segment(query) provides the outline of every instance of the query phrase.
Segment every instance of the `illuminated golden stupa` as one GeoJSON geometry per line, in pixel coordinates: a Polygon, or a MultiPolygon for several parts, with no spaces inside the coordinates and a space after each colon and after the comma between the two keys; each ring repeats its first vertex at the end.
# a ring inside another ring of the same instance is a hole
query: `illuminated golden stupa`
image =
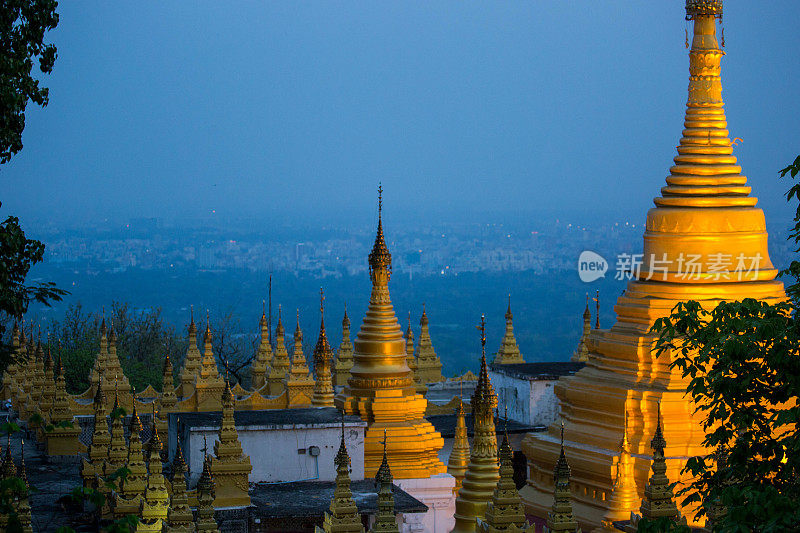
{"type": "MultiPolygon", "coordinates": [[[[660,400],[665,429],[667,476],[673,480],[686,480],[679,474],[688,456],[704,453],[702,426],[685,394],[686,383],[678,370],[670,370],[671,357],[667,354],[657,359],[651,349],[654,338],[648,333],[657,318],[666,316],[679,301],[695,300],[710,309],[723,300],[738,300],[749,296],[772,304],[785,298],[783,284],[775,279],[777,272],[769,260],[764,216],[736,162],[723,108],[720,65],[723,54],[716,37],[716,19],[723,17],[721,0],[687,0],[686,12],[694,27],[690,54],[690,77],[685,126],[666,184],[647,216],[642,265],[632,265],[633,278],[615,306],[618,321],[608,330],[593,329],[587,340],[589,358],[586,366],[573,377],[561,380],[556,388],[566,426],[566,447],[573,466],[575,516],[584,530],[600,526],[614,482],[613,460],[617,455],[624,418],[628,417],[627,437],[633,459],[633,472],[640,494],[646,483],[652,454],[647,444],[657,428],[657,404],[660,400]]],[[[530,465],[528,485],[522,492],[528,511],[543,516],[552,497],[553,482],[550,470],[559,453],[556,425],[547,433],[528,435],[522,445],[530,465]]],[[[690,509],[682,509],[683,515],[694,516],[690,509]]]]}
{"type": "Polygon", "coordinates": [[[428,400],[417,393],[407,364],[405,341],[391,302],[388,285],[391,274],[391,256],[385,242],[382,226],[381,211],[382,204],[379,197],[379,216],[377,233],[373,248],[369,256],[369,266],[372,288],[368,309],[354,343],[354,364],[351,370],[351,377],[344,389],[335,399],[335,405],[347,414],[356,414],[368,423],[365,439],[364,464],[365,476],[374,476],[382,461],[384,428],[389,438],[388,456],[395,479],[425,478],[446,472],[446,466],[438,459],[438,451],[443,447],[443,439],[424,418],[428,400]]]}

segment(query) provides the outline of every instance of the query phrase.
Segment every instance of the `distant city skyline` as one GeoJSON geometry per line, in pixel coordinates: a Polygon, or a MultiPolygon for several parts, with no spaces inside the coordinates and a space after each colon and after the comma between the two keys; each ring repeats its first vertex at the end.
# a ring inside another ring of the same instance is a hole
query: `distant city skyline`
{"type": "MultiPolygon", "coordinates": [[[[311,225],[348,222],[360,227],[374,218],[376,184],[383,181],[388,217],[401,223],[535,217],[620,216],[641,224],[668,172],[681,130],[688,78],[688,59],[684,44],[683,2],[607,2],[488,4],[473,2],[426,4],[349,2],[342,4],[240,3],[232,10],[228,5],[63,3],[59,6],[60,24],[50,37],[60,50],[54,73],[42,80],[51,90],[49,107],[28,109],[23,151],[0,170],[1,214],[57,225],[107,218],[158,217],[168,220],[246,217],[301,220],[311,225]]],[[[794,27],[800,5],[790,0],[771,2],[768,17],[759,3],[726,1],[723,77],[731,138],[743,138],[734,150],[768,220],[790,220],[791,210],[782,196],[789,182],[777,180],[777,170],[797,156],[795,124],[800,108],[790,71],[800,39],[794,27]]]]}

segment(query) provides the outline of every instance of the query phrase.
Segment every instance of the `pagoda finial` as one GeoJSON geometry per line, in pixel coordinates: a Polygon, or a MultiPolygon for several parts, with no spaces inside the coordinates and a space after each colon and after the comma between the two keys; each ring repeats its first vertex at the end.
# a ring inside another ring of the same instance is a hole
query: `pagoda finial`
{"type": "Polygon", "coordinates": [[[712,16],[721,20],[723,16],[723,0],[686,0],[686,21],[694,20],[698,17],[703,16],[712,16]]]}
{"type": "Polygon", "coordinates": [[[662,430],[660,399],[657,403],[657,424],[651,444],[653,452],[653,458],[651,467],[652,473],[646,485],[640,509],[642,517],[650,519],[655,519],[663,517],[667,517],[677,520],[681,519],[673,496],[672,487],[666,474],[667,466],[664,454],[666,445],[662,430]]]}
{"type": "Polygon", "coordinates": [[[384,451],[382,461],[375,477],[376,484],[378,485],[378,510],[375,522],[370,530],[371,533],[398,533],[399,531],[395,515],[394,508],[393,485],[392,487],[393,477],[388,462],[386,450],[387,444],[387,439],[386,430],[384,427],[384,437],[382,441],[384,451]]]}
{"type": "Polygon", "coordinates": [[[332,369],[333,353],[330,347],[325,329],[324,318],[324,302],[325,298],[323,289],[320,287],[320,330],[317,342],[313,352],[315,379],[312,400],[312,405],[320,407],[334,405],[334,389],[332,379],[332,369]]]}
{"type": "Polygon", "coordinates": [[[379,185],[378,191],[379,195],[378,201],[379,205],[379,218],[377,231],[375,241],[371,252],[369,255],[369,260],[370,274],[374,285],[383,285],[387,284],[391,275],[391,255],[386,245],[385,239],[382,226],[382,186],[379,185]]]}
{"type": "Polygon", "coordinates": [[[596,293],[595,301],[596,305],[596,312],[595,329],[599,329],[600,327],[600,309],[599,294],[599,290],[597,290],[596,293]]]}

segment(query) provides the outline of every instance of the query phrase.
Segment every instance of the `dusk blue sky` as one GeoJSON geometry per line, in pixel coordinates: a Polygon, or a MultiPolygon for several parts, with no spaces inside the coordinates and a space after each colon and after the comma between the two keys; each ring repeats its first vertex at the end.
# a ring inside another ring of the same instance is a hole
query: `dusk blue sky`
{"type": "MultiPolygon", "coordinates": [[[[43,81],[51,90],[48,108],[29,107],[23,152],[0,170],[1,215],[16,214],[27,220],[69,225],[76,221],[154,217],[173,219],[239,215],[311,222],[354,218],[372,224],[377,182],[384,182],[388,217],[400,224],[418,220],[564,216],[630,217],[640,223],[665,179],[681,132],[688,76],[683,0],[530,1],[508,2],[294,2],[61,2],[59,27],[48,36],[59,47],[55,71],[43,81]]],[[[745,140],[734,150],[768,218],[789,221],[791,212],[782,195],[788,187],[776,174],[798,154],[800,1],[725,0],[726,57],[723,61],[724,96],[731,135],[745,140]]]]}

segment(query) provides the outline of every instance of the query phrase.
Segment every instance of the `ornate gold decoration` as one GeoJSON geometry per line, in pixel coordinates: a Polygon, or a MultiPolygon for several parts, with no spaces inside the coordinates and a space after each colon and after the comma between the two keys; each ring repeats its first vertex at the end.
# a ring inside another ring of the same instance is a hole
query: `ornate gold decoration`
{"type": "Polygon", "coordinates": [[[555,468],[553,477],[555,483],[554,498],[551,510],[548,514],[544,533],[567,532],[581,533],[573,514],[572,501],[572,497],[570,489],[570,468],[564,450],[564,425],[562,420],[561,425],[561,443],[560,454],[555,468]]]}
{"type": "Polygon", "coordinates": [[[513,329],[513,315],[511,309],[511,297],[509,293],[508,300],[508,306],[505,315],[505,334],[501,346],[493,360],[493,364],[517,364],[525,362],[523,357],[517,345],[513,329]]]}
{"type": "Polygon", "coordinates": [[[500,477],[491,499],[487,506],[484,520],[479,519],[477,531],[481,533],[499,533],[504,532],[527,533],[536,533],[535,528],[527,523],[522,503],[513,478],[514,471],[513,460],[513,451],[509,443],[507,431],[505,431],[499,451],[499,471],[500,477]]]}
{"type": "Polygon", "coordinates": [[[629,519],[639,500],[633,469],[633,461],[629,451],[630,445],[627,437],[628,427],[626,410],[619,456],[616,460],[616,474],[612,490],[607,502],[608,509],[602,518],[602,526],[593,530],[593,533],[613,533],[619,530],[612,524],[616,521],[623,521],[629,519]]]}
{"type": "Polygon", "coordinates": [[[332,382],[331,367],[333,359],[333,354],[328,341],[325,329],[324,320],[324,294],[322,289],[320,289],[320,331],[313,355],[316,378],[311,402],[313,406],[322,407],[333,407],[334,403],[334,390],[332,382]]]}
{"type": "Polygon", "coordinates": [[[336,354],[336,360],[334,368],[334,386],[338,388],[344,387],[351,375],[350,371],[353,365],[353,346],[350,337],[350,320],[347,313],[347,308],[345,303],[344,315],[342,321],[342,339],[336,354]]]}
{"type": "Polygon", "coordinates": [[[185,476],[187,471],[187,467],[184,461],[181,445],[178,445],[173,462],[173,476],[171,482],[171,489],[170,506],[167,517],[167,525],[165,529],[165,533],[191,533],[194,529],[192,512],[189,506],[185,476]]]}
{"type": "Polygon", "coordinates": [[[259,345],[256,354],[251,365],[250,373],[251,379],[251,389],[258,390],[266,385],[267,370],[272,356],[272,348],[270,343],[269,326],[264,307],[264,302],[262,302],[262,315],[259,321],[260,335],[259,345]]]}
{"type": "Polygon", "coordinates": [[[589,297],[587,292],[586,299],[586,305],[582,315],[583,321],[583,331],[578,346],[572,356],[570,361],[577,362],[584,362],[588,361],[589,351],[587,344],[587,340],[591,331],[591,312],[589,308],[589,297]]]}
{"type": "MultiPolygon", "coordinates": [[[[643,466],[651,452],[642,436],[656,427],[655,400],[660,400],[666,443],[666,476],[676,482],[689,482],[689,476],[681,473],[687,456],[707,455],[701,419],[685,394],[686,384],[679,368],[670,368],[674,355],[666,352],[657,358],[652,351],[654,337],[648,332],[658,318],[668,316],[677,303],[693,299],[710,311],[721,301],[739,300],[749,297],[773,304],[786,299],[783,284],[775,279],[777,271],[769,259],[765,221],[733,152],[724,110],[720,68],[723,53],[717,41],[716,16],[722,13],[703,11],[698,3],[689,3],[693,32],[690,54],[690,77],[684,127],[666,183],[646,217],[642,269],[632,269],[633,278],[614,306],[618,321],[608,330],[595,329],[590,333],[588,345],[591,354],[586,366],[573,376],[559,380],[554,389],[567,427],[565,450],[574,458],[575,518],[584,529],[599,527],[607,510],[615,472],[608,459],[618,454],[618,437],[626,410],[629,417],[631,454],[637,458],[633,476],[636,485],[643,488],[649,475],[643,466]],[[737,257],[747,261],[737,270],[737,257]]],[[[520,491],[530,513],[543,516],[554,493],[549,470],[558,455],[557,428],[552,425],[548,433],[528,434],[521,447],[529,462],[529,485],[520,491]]],[[[696,510],[678,506],[694,526],[703,526],[704,520],[695,518],[696,510]]]]}
{"type": "Polygon", "coordinates": [[[188,346],[186,355],[179,376],[179,386],[177,394],[183,399],[189,398],[194,393],[194,383],[199,373],[201,365],[202,355],[198,347],[197,330],[193,314],[193,305],[190,308],[190,322],[188,328],[188,346]]]}
{"type": "Polygon", "coordinates": [[[445,466],[438,458],[438,451],[443,445],[443,439],[424,418],[427,401],[417,393],[406,362],[405,342],[392,305],[388,287],[391,271],[391,258],[384,239],[379,197],[379,218],[377,236],[369,259],[372,288],[368,309],[355,341],[354,362],[348,384],[335,399],[336,406],[347,414],[358,415],[369,424],[365,436],[365,476],[375,475],[382,460],[381,436],[386,428],[391,443],[387,452],[396,479],[423,478],[445,472],[445,466]]]}
{"type": "Polygon", "coordinates": [[[422,385],[429,383],[445,381],[441,372],[442,364],[435,352],[432,343],[429,330],[429,320],[423,303],[423,312],[420,321],[420,336],[417,348],[415,376],[422,385]]]}
{"type": "Polygon", "coordinates": [[[314,380],[310,373],[303,351],[303,335],[299,321],[299,310],[297,310],[297,323],[294,335],[294,347],[289,371],[284,379],[284,385],[287,395],[289,406],[296,407],[306,407],[310,406],[314,388],[314,380]]]}
{"type": "Polygon", "coordinates": [[[457,496],[467,470],[470,458],[470,448],[465,420],[465,410],[463,401],[459,398],[454,398],[457,400],[456,415],[456,422],[453,445],[448,461],[447,472],[455,478],[456,482],[453,491],[457,496]]]}
{"type": "Polygon", "coordinates": [[[378,488],[378,501],[377,505],[378,509],[375,522],[370,529],[370,533],[399,533],[398,527],[394,510],[393,483],[393,478],[389,465],[386,452],[386,434],[383,439],[384,450],[383,459],[375,477],[375,481],[378,488]]]}
{"type": "Polygon", "coordinates": [[[336,475],[334,492],[329,509],[325,512],[322,528],[315,527],[316,533],[363,533],[364,531],[356,504],[353,499],[350,485],[351,483],[349,474],[350,460],[346,447],[344,437],[344,419],[342,416],[342,429],[340,446],[334,461],[336,468],[336,475]]]}
{"type": "Polygon", "coordinates": [[[162,445],[158,432],[158,426],[156,422],[154,412],[153,434],[148,444],[149,452],[148,472],[146,488],[141,502],[140,515],[141,519],[135,531],[144,532],[161,533],[167,520],[170,500],[164,477],[161,457],[162,445]]]}
{"type": "MultiPolygon", "coordinates": [[[[219,533],[219,528],[214,516],[215,488],[215,481],[212,476],[211,467],[211,461],[209,456],[205,453],[203,465],[203,469],[196,488],[198,505],[197,505],[195,529],[198,533],[202,532],[219,533]]],[[[206,449],[204,446],[204,454],[206,449]]]]}
{"type": "Polygon", "coordinates": [[[243,453],[235,425],[234,412],[234,398],[227,379],[222,397],[222,419],[219,434],[219,439],[214,445],[214,456],[211,462],[211,469],[216,483],[214,507],[245,507],[250,505],[249,486],[248,481],[252,467],[249,456],[243,453]]]}
{"type": "Polygon", "coordinates": [[[45,447],[45,454],[52,456],[69,456],[73,457],[86,450],[85,446],[79,442],[80,428],[75,422],[68,395],[61,358],[59,354],[56,366],[57,370],[55,380],[54,396],[49,414],[49,423],[53,426],[52,430],[44,433],[45,447]]]}
{"type": "Polygon", "coordinates": [[[287,376],[291,365],[288,352],[285,346],[285,331],[282,322],[282,308],[280,304],[278,307],[278,319],[275,336],[275,351],[270,364],[270,372],[267,379],[268,383],[268,396],[277,396],[284,392],[284,380],[287,376]]]}
{"type": "Polygon", "coordinates": [[[460,489],[456,501],[455,522],[454,533],[471,533],[476,530],[477,519],[485,516],[486,506],[493,493],[499,479],[497,440],[494,418],[494,411],[498,403],[497,396],[489,379],[486,358],[485,316],[481,314],[481,323],[479,327],[481,334],[481,365],[477,384],[472,397],[471,403],[473,415],[473,440],[469,463],[460,489]]]}

